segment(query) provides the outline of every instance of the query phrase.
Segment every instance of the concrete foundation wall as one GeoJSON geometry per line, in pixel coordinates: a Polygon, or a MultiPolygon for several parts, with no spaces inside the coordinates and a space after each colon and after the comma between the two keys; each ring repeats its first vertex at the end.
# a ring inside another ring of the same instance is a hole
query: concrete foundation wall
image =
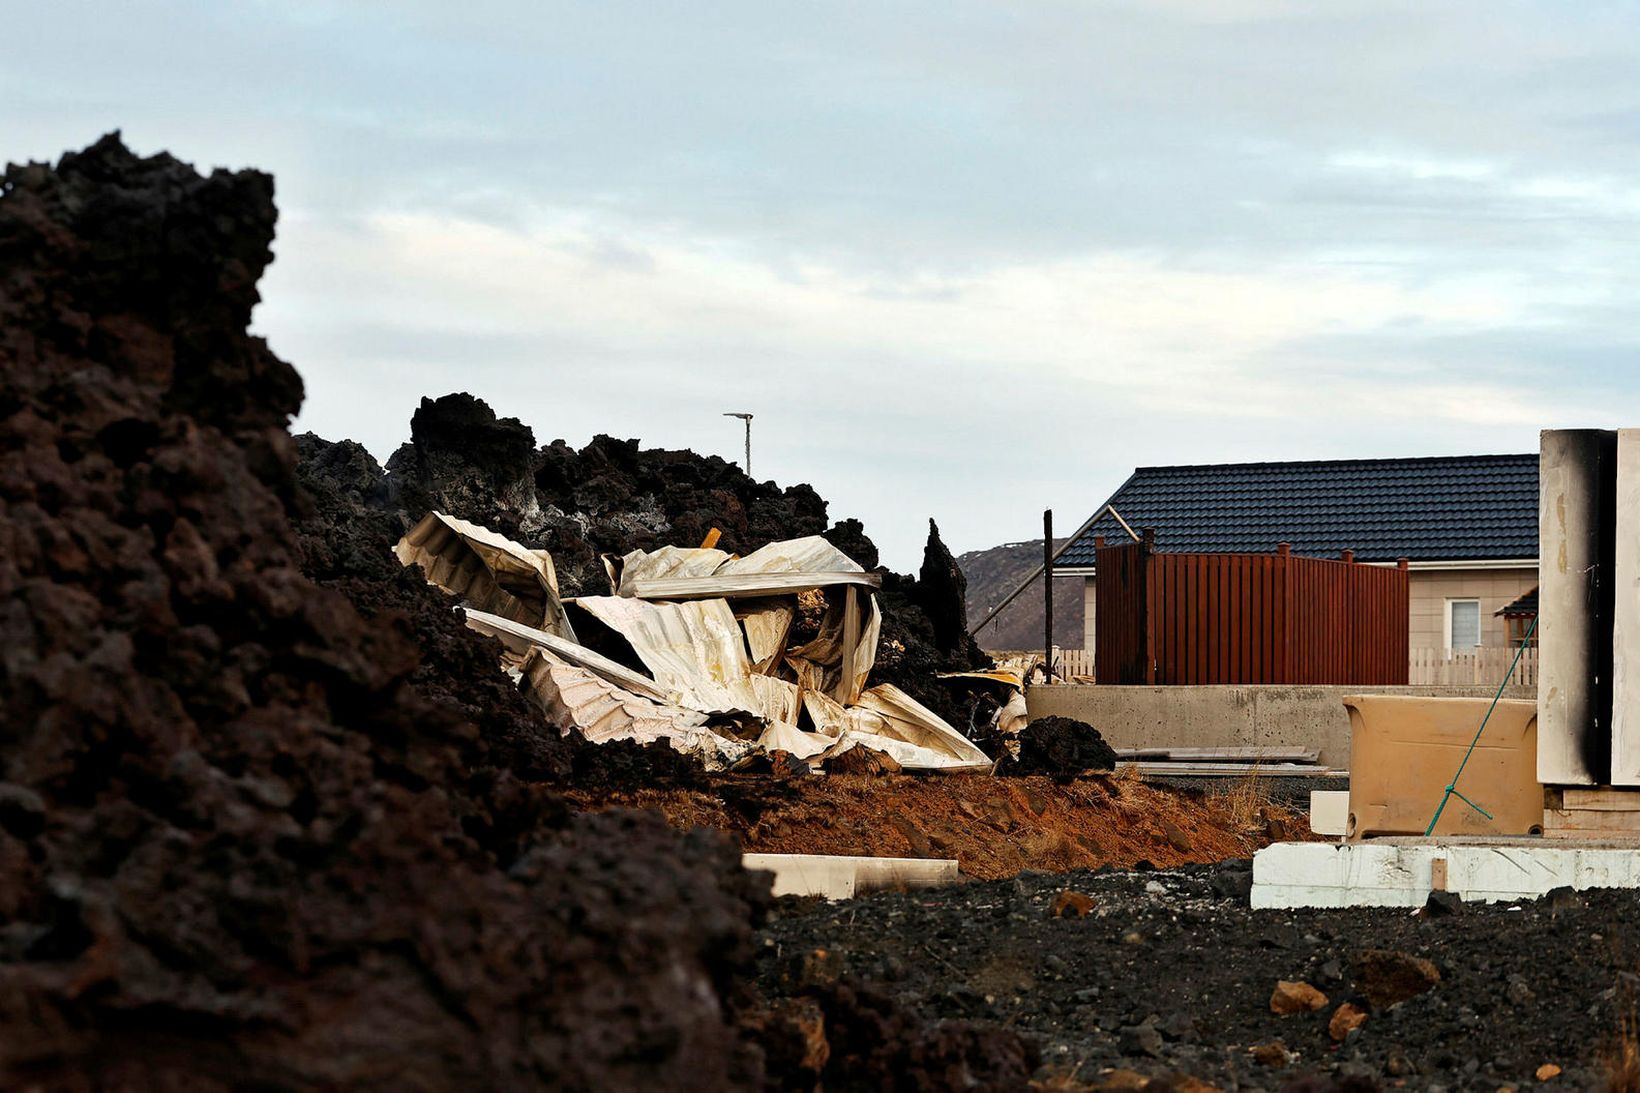
{"type": "MultiPolygon", "coordinates": [[[[1341,699],[1354,694],[1390,694],[1447,697],[1492,697],[1496,688],[1297,686],[1176,686],[1156,687],[1055,684],[1027,688],[1027,709],[1032,718],[1054,715],[1082,720],[1094,726],[1113,747],[1318,747],[1322,764],[1343,769],[1349,766],[1350,721],[1341,699]]],[[[1534,688],[1508,688],[1504,697],[1535,699],[1534,688]]]]}

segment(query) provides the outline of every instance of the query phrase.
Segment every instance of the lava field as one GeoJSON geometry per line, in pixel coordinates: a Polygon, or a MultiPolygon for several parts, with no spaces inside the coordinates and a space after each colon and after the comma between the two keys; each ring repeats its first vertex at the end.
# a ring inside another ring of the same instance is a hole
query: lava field
{"type": "Polygon", "coordinates": [[[1098,773],[1111,754],[1086,728],[1042,727],[1007,776],[712,774],[669,747],[590,743],[543,716],[500,669],[500,644],[466,629],[450,601],[390,555],[406,528],[435,507],[551,552],[566,595],[604,589],[600,554],[699,543],[715,528],[726,551],[817,533],[882,579],[882,677],[969,731],[983,721],[984,693],[935,677],[986,663],[965,632],[964,579],[933,524],[918,574],[888,573],[858,521],[833,519],[814,489],[755,481],[724,460],[602,436],[575,450],[461,392],[424,400],[385,467],[356,443],[288,432],[303,393],[299,374],[248,328],[277,224],[273,179],[254,170],[201,173],[167,155],[135,156],[114,133],[56,163],[7,166],[0,191],[0,1089],[58,1090],[557,1089],[975,1090],[1113,1088],[1524,1088],[1546,1064],[1571,1088],[1602,1085],[1632,1023],[1631,897],[1608,893],[1433,914],[1248,911],[1245,865],[1205,865],[1298,833],[1288,809],[1098,773]],[[741,849],[958,857],[970,883],[831,904],[772,899],[767,876],[741,868],[741,849]],[[1277,1018],[1269,1007],[1281,980],[1326,994],[1325,1007],[1277,1018]],[[1379,981],[1423,975],[1423,957],[1439,972],[1435,985],[1391,1005],[1379,981]],[[1347,1002],[1366,1018],[1337,1040],[1328,1031],[1347,1002]]]}

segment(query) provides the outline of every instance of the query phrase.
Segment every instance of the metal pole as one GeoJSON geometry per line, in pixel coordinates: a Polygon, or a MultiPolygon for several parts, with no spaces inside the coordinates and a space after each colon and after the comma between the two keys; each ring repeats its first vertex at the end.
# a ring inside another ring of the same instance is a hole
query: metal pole
{"type": "Polygon", "coordinates": [[[722,415],[742,419],[745,427],[745,458],[743,469],[748,476],[752,475],[751,462],[751,425],[753,414],[746,412],[726,412],[722,415]]]}
{"type": "Polygon", "coordinates": [[[1051,508],[1044,511],[1043,523],[1044,529],[1043,551],[1044,611],[1044,660],[1047,682],[1053,679],[1053,621],[1054,617],[1053,600],[1053,563],[1055,555],[1053,531],[1053,516],[1051,508]]]}

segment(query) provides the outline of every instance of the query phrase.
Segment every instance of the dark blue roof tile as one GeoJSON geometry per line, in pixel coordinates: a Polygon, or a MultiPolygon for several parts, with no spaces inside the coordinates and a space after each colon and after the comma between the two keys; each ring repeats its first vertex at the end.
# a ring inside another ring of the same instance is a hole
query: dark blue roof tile
{"type": "MultiPolygon", "coordinates": [[[[1437,561],[1529,559],[1538,553],[1538,455],[1509,455],[1158,467],[1139,468],[1108,502],[1136,530],[1155,528],[1158,549],[1167,552],[1269,553],[1286,541],[1297,554],[1334,557],[1350,548],[1361,561],[1437,561]]],[[[1060,568],[1093,565],[1095,536],[1104,535],[1111,544],[1128,540],[1115,518],[1106,513],[1058,558],[1060,568]]]]}

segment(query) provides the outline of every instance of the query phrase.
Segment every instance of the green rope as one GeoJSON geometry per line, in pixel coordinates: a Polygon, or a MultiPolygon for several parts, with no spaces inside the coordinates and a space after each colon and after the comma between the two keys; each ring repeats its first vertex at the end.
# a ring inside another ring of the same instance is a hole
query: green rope
{"type": "Polygon", "coordinates": [[[1444,794],[1425,832],[1426,837],[1430,836],[1452,797],[1456,796],[1489,820],[1493,819],[1492,814],[1456,790],[1456,786],[1490,718],[1534,633],[1539,617],[1535,615],[1519,646],[1509,669],[1501,681],[1494,697],[1451,782],[1445,786],[1444,794]]]}

